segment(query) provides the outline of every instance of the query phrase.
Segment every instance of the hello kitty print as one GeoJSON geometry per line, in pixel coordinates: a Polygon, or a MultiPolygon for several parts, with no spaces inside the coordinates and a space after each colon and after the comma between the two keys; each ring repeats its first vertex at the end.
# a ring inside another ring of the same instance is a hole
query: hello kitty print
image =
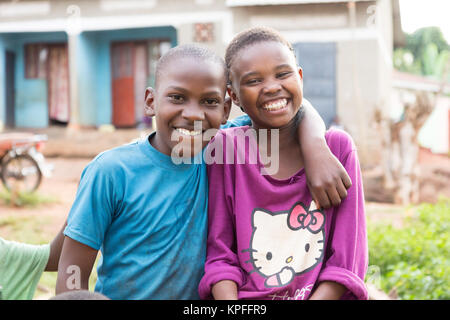
{"type": "Polygon", "coordinates": [[[245,263],[251,263],[253,267],[252,272],[256,272],[265,278],[264,286],[268,288],[287,286],[298,275],[302,274],[312,269],[323,260],[325,236],[325,216],[322,211],[317,209],[313,201],[308,208],[301,202],[297,202],[289,211],[273,212],[263,209],[255,209],[252,214],[252,234],[249,248],[244,250],[250,252],[250,259],[245,263]]]}

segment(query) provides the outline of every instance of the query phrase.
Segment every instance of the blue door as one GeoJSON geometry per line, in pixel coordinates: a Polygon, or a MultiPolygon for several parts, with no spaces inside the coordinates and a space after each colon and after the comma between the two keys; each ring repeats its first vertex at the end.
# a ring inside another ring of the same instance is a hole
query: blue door
{"type": "Polygon", "coordinates": [[[15,66],[15,52],[6,51],[6,64],[5,68],[6,78],[6,86],[5,90],[6,94],[6,124],[5,122],[6,127],[11,128],[15,127],[15,84],[14,86],[15,81],[14,76],[15,70],[14,66],[15,66]]]}
{"type": "Polygon", "coordinates": [[[328,128],[336,116],[336,43],[297,43],[293,45],[299,66],[303,68],[304,86],[304,96],[312,103],[323,119],[328,128]]]}

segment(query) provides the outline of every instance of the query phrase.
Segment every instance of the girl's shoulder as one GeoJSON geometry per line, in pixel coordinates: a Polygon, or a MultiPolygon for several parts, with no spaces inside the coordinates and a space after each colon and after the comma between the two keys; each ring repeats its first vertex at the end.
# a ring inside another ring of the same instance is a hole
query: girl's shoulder
{"type": "Polygon", "coordinates": [[[356,150],[356,146],[350,134],[345,131],[341,129],[334,128],[330,128],[326,133],[325,137],[328,145],[331,151],[340,159],[344,157],[350,152],[356,150]]]}

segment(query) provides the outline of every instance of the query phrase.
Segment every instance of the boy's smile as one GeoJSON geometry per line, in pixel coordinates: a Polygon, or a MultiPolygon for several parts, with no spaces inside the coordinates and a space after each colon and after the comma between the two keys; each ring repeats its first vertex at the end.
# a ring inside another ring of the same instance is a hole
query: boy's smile
{"type": "Polygon", "coordinates": [[[297,68],[295,58],[291,51],[283,44],[271,41],[254,44],[239,50],[239,56],[235,57],[231,69],[232,86],[229,90],[231,96],[236,104],[242,107],[252,120],[254,128],[282,128],[290,123],[295,116],[301,105],[302,99],[302,70],[297,68]]]}
{"type": "Polygon", "coordinates": [[[164,73],[160,76],[156,89],[149,88],[146,92],[146,110],[148,115],[156,117],[157,131],[151,143],[156,149],[167,155],[171,155],[175,146],[181,143],[184,150],[190,150],[189,154],[182,154],[181,157],[192,157],[207,145],[208,141],[203,141],[203,133],[210,128],[219,129],[220,125],[226,123],[231,103],[225,101],[225,72],[222,66],[212,61],[206,61],[190,57],[174,59],[164,69],[164,73]]]}

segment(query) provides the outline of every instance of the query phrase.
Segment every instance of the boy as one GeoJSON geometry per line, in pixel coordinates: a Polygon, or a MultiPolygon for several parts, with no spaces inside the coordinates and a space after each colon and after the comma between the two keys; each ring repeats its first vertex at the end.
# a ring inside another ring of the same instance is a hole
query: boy
{"type": "MultiPolygon", "coordinates": [[[[197,285],[202,275],[206,249],[208,184],[205,165],[196,161],[191,164],[175,164],[170,157],[175,146],[179,143],[193,145],[200,143],[203,149],[209,142],[202,139],[202,133],[211,128],[217,129],[226,122],[230,111],[231,102],[225,98],[227,73],[223,60],[208,50],[200,47],[188,45],[173,48],[158,61],[155,89],[150,88],[145,91],[146,115],[156,117],[157,130],[145,140],[110,150],[98,155],[83,171],[75,202],[70,212],[64,245],[58,269],[56,294],[69,290],[88,289],[88,281],[98,250],[103,250],[98,269],[98,278],[95,290],[112,299],[198,299],[197,285]],[[193,127],[194,121],[202,121],[201,131],[193,127]]],[[[301,130],[317,132],[316,125],[304,126],[301,130]]],[[[182,155],[184,157],[202,157],[202,152],[182,155]]]]}

